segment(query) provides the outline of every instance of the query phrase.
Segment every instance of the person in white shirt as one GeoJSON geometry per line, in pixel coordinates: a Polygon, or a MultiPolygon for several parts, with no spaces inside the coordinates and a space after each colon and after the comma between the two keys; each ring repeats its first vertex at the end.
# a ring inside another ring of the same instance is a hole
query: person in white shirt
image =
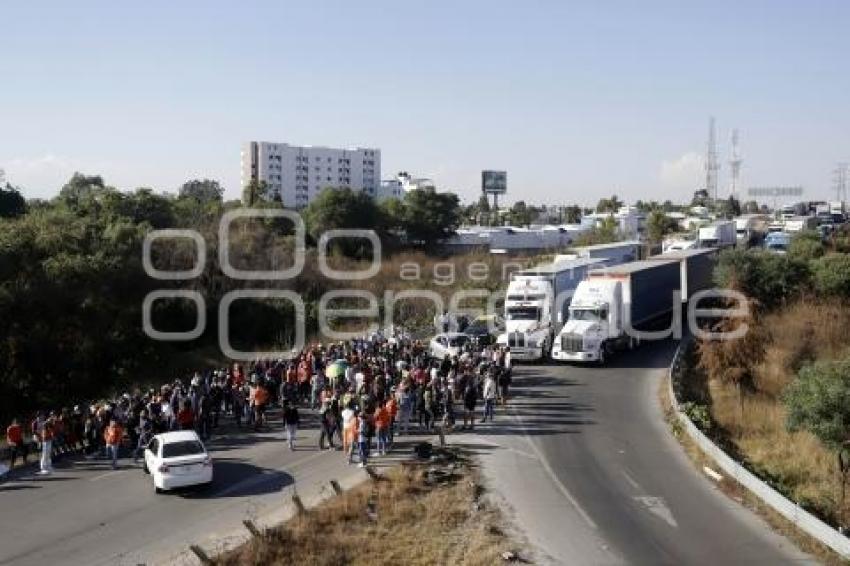
{"type": "Polygon", "coordinates": [[[488,372],[483,388],[484,414],[481,422],[486,422],[488,415],[491,421],[494,419],[494,409],[497,392],[497,385],[492,374],[488,372]]]}
{"type": "MultiPolygon", "coordinates": [[[[355,417],[355,412],[350,404],[341,413],[342,419],[343,433],[344,439],[346,433],[349,429],[349,425],[355,417]]],[[[348,463],[352,464],[352,458],[356,442],[350,442],[348,446],[344,446],[343,448],[347,453],[348,459],[348,463]]]]}

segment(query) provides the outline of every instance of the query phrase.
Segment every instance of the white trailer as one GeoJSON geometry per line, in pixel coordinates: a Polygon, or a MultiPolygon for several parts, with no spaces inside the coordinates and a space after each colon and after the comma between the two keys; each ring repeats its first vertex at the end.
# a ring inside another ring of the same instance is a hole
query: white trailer
{"type": "Polygon", "coordinates": [[[699,247],[708,247],[723,248],[735,246],[736,240],[736,225],[735,221],[727,220],[713,222],[706,226],[699,228],[697,239],[699,243],[699,247]]]}
{"type": "Polygon", "coordinates": [[[643,330],[650,327],[674,310],[674,292],[680,291],[680,260],[644,260],[590,272],[587,279],[581,283],[575,291],[569,311],[569,319],[559,334],[552,351],[553,360],[604,363],[613,352],[624,347],[633,347],[639,343],[631,329],[643,330]]]}
{"type": "Polygon", "coordinates": [[[611,260],[616,264],[637,260],[641,258],[642,242],[635,240],[630,240],[603,244],[575,247],[572,253],[560,255],[556,256],[555,261],[567,259],[583,258],[603,258],[611,260]]]}
{"type": "Polygon", "coordinates": [[[510,347],[512,360],[536,361],[547,356],[552,344],[556,326],[564,320],[574,291],[590,269],[602,267],[613,262],[604,258],[579,258],[546,264],[514,273],[508,285],[505,300],[505,332],[497,337],[497,344],[510,347]]]}

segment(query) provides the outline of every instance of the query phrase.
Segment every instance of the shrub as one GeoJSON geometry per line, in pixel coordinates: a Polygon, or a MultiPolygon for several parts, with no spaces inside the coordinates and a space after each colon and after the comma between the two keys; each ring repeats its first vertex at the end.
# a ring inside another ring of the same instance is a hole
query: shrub
{"type": "Polygon", "coordinates": [[[771,309],[795,297],[808,287],[810,279],[808,262],[786,255],[778,255],[759,250],[744,250],[734,249],[721,252],[714,275],[715,281],[719,286],[736,289],[744,293],[765,309],[771,309]]]}
{"type": "Polygon", "coordinates": [[[814,231],[809,230],[800,232],[793,237],[789,245],[788,254],[790,258],[802,261],[807,261],[821,257],[824,253],[824,246],[820,234],[814,231]]]}
{"type": "Polygon", "coordinates": [[[850,298],[850,254],[832,253],[811,262],[811,269],[814,288],[819,294],[835,296],[845,298],[850,298]]]}
{"type": "Polygon", "coordinates": [[[707,433],[711,431],[713,422],[709,408],[705,405],[691,402],[687,402],[681,405],[682,412],[702,431],[707,433]]]}

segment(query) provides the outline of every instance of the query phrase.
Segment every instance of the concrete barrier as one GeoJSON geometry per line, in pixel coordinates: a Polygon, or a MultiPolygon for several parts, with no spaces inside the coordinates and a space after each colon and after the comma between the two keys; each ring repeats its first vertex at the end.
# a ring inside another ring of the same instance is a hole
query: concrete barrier
{"type": "Polygon", "coordinates": [[[667,383],[669,394],[674,411],[685,432],[715,463],[725,474],[750,491],[763,502],[807,534],[824,544],[846,559],[850,559],[850,540],[839,531],[803,509],[797,504],[788,499],[760,479],[728,455],[708,438],[680,409],[673,384],[674,378],[681,371],[680,356],[683,346],[688,342],[684,341],[679,344],[670,367],[668,368],[667,383]]]}

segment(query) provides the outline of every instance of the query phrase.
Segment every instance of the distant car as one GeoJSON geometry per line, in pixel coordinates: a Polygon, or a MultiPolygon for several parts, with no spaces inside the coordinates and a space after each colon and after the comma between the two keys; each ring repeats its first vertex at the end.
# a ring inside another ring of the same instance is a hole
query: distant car
{"type": "Polygon", "coordinates": [[[213,462],[196,432],[192,431],[175,431],[159,434],[153,437],[144,452],[144,471],[152,476],[156,493],[176,488],[197,485],[209,485],[213,479],[213,462]]]}
{"type": "Polygon", "coordinates": [[[481,347],[495,343],[497,336],[504,331],[504,319],[496,313],[491,315],[484,315],[474,318],[464,330],[464,334],[468,335],[471,339],[474,345],[481,347]]]}
{"type": "Polygon", "coordinates": [[[430,342],[429,347],[430,354],[437,359],[442,359],[448,354],[450,357],[459,356],[463,353],[464,346],[470,343],[470,337],[465,334],[457,332],[450,332],[436,335],[430,342]]]}

